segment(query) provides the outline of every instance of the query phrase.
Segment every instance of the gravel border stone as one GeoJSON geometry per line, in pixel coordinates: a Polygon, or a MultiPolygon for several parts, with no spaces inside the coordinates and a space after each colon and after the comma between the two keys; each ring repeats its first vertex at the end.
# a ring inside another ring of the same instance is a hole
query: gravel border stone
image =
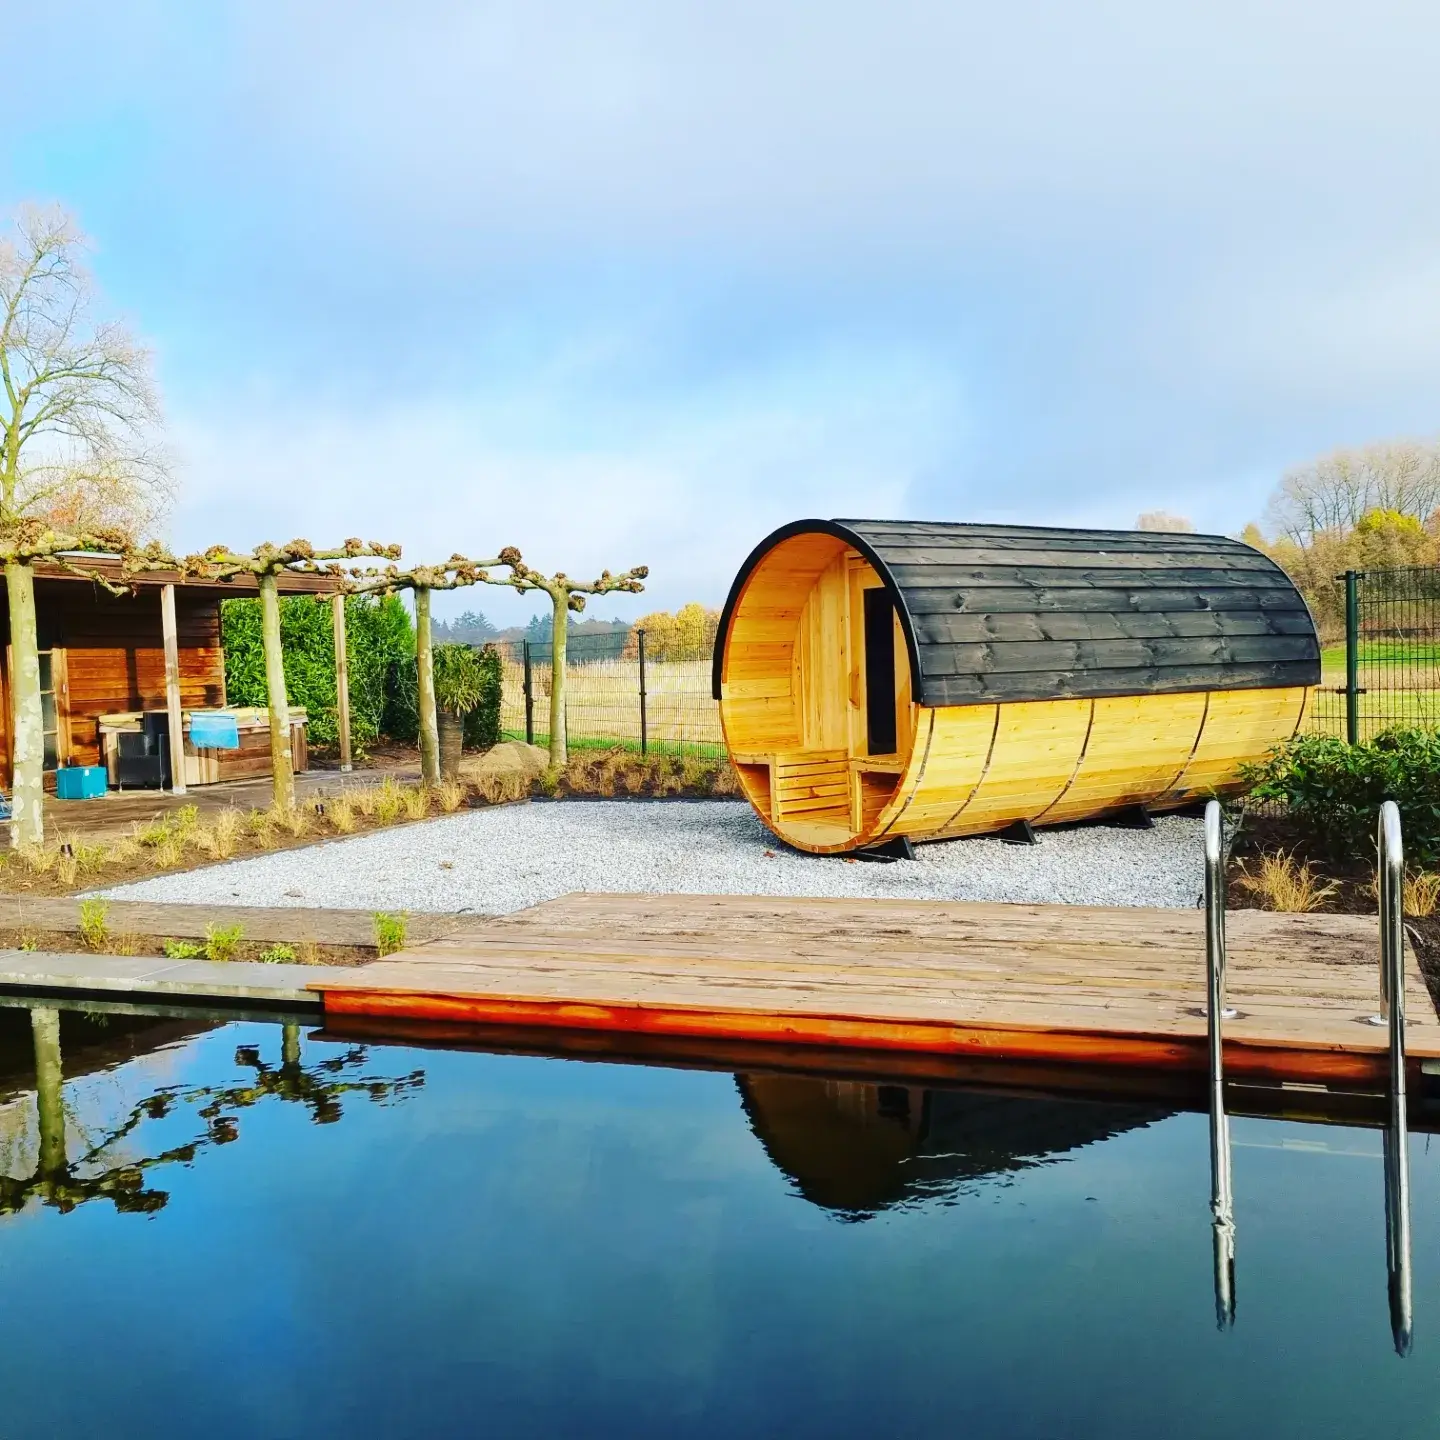
{"type": "Polygon", "coordinates": [[[331,907],[388,911],[505,914],[575,891],[773,895],[971,900],[1128,906],[1195,906],[1202,884],[1202,821],[1187,817],[1161,817],[1150,831],[1092,825],[1041,831],[1035,847],[1013,846],[988,836],[921,845],[914,861],[875,863],[803,854],[781,845],[746,804],[723,801],[571,801],[495,807],[123,885],[97,893],[118,899],[223,905],[331,907]]]}

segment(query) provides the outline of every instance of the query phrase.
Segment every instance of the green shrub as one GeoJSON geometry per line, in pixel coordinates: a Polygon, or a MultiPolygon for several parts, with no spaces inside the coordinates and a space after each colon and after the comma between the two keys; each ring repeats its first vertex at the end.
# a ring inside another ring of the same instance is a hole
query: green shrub
{"type": "Polygon", "coordinates": [[[463,741],[466,747],[488,749],[501,742],[502,658],[498,649],[490,644],[475,653],[480,674],[479,699],[475,707],[465,716],[463,741]]]}
{"type": "Polygon", "coordinates": [[[1321,851],[1336,859],[1374,860],[1374,837],[1379,805],[1388,798],[1400,808],[1407,863],[1417,867],[1431,867],[1440,861],[1440,731],[1396,728],[1382,732],[1371,740],[1353,746],[1330,736],[1302,736],[1274,750],[1266,760],[1244,771],[1254,799],[1282,802],[1321,851]]]}
{"type": "Polygon", "coordinates": [[[446,642],[433,646],[433,660],[436,706],[452,714],[465,716],[481,702],[483,684],[478,653],[470,646],[456,642],[446,642]]]}
{"type": "Polygon", "coordinates": [[[404,915],[391,914],[380,912],[374,915],[374,930],[377,953],[382,957],[398,952],[405,947],[407,932],[407,921],[404,915]]]}
{"type": "Polygon", "coordinates": [[[203,952],[206,959],[213,962],[229,962],[235,959],[243,934],[243,926],[239,923],[229,926],[223,926],[213,923],[207,926],[205,942],[203,952]]]}
{"type": "Polygon", "coordinates": [[[258,959],[261,963],[293,963],[296,959],[297,953],[295,947],[283,942],[278,942],[269,946],[259,954],[258,959]]]}
{"type": "Polygon", "coordinates": [[[171,939],[164,941],[162,949],[166,958],[177,960],[199,959],[205,956],[206,948],[203,943],[192,941],[171,939]]]}
{"type": "MultiPolygon", "coordinates": [[[[413,740],[417,724],[414,700],[415,640],[410,614],[397,596],[346,598],[352,738],[362,746],[383,734],[413,740]],[[409,671],[408,703],[404,678],[409,671]]],[[[329,605],[308,596],[289,596],[281,599],[281,634],[285,660],[287,699],[308,711],[310,740],[319,744],[335,744],[338,736],[333,624],[329,605]]],[[[227,697],[232,706],[267,706],[259,599],[241,598],[222,602],[222,643],[225,654],[227,697]]]]}
{"type": "Polygon", "coordinates": [[[102,899],[88,899],[79,902],[79,933],[83,944],[92,951],[100,951],[111,939],[108,921],[108,903],[102,899]]]}

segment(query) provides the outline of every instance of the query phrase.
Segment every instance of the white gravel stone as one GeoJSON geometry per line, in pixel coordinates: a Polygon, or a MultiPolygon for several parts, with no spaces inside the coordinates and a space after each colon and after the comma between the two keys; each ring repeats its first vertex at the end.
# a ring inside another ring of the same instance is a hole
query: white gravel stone
{"type": "Polygon", "coordinates": [[[1134,906],[1194,906],[1202,887],[1202,823],[1193,818],[1161,817],[1151,831],[1091,826],[1041,831],[1036,847],[1011,846],[993,838],[960,839],[918,847],[916,860],[874,863],[808,855],[785,848],[765,829],[748,805],[719,801],[567,801],[497,807],[119,886],[99,893],[120,899],[236,905],[341,907],[391,911],[505,914],[575,891],[915,898],[1134,906]]]}

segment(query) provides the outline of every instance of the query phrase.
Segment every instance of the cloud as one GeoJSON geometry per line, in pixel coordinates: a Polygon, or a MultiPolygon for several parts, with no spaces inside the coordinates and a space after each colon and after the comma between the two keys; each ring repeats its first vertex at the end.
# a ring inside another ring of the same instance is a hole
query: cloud
{"type": "Polygon", "coordinates": [[[61,194],[99,234],[103,278],[157,344],[173,418],[192,459],[178,528],[193,536],[388,528],[425,551],[506,532],[541,564],[655,564],[657,596],[715,595],[760,532],[808,511],[1113,524],[1165,507],[1214,529],[1239,529],[1286,466],[1338,443],[1434,430],[1440,195],[1427,181],[1440,136],[1431,80],[1440,11],[1412,0],[1175,0],[892,1],[492,0],[485,4],[255,0],[212,6],[60,0],[17,16],[13,52],[64,54],[67,109],[55,115],[51,67],[17,67],[4,185],[11,194],[61,194]]]}
{"type": "MultiPolygon", "coordinates": [[[[962,414],[953,393],[926,388],[927,372],[901,356],[798,357],[790,367],[690,398],[683,406],[628,404],[625,421],[576,413],[563,364],[549,377],[550,391],[533,378],[513,382],[520,400],[494,393],[402,402],[363,414],[250,401],[189,420],[181,441],[191,479],[172,525],[177,545],[195,549],[220,539],[236,545],[300,534],[316,542],[352,535],[399,541],[413,558],[439,558],[457,550],[479,557],[515,543],[536,567],[586,575],[648,563],[653,574],[644,597],[598,600],[600,613],[636,613],[698,599],[718,605],[745,554],[772,528],[802,515],[906,515],[912,482],[963,436],[962,414]]],[[[529,610],[535,602],[488,592],[474,602],[489,611],[529,610]]],[[[467,595],[447,602],[454,609],[472,603],[467,595]]]]}

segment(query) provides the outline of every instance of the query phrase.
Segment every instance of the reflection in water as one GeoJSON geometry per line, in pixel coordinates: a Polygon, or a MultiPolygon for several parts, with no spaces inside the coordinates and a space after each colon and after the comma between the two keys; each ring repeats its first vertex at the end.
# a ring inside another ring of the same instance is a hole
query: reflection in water
{"type": "Polygon", "coordinates": [[[1383,1134],[1387,1268],[1387,1283],[1393,1342],[1398,1356],[1407,1356],[1413,1347],[1413,1312],[1408,1154],[1405,1098],[1402,1091],[1394,1100],[1394,1113],[1383,1134]]]}
{"type": "MultiPolygon", "coordinates": [[[[203,1150],[239,1139],[239,1113],[269,1098],[306,1106],[315,1124],[331,1124],[342,1118],[342,1096],[360,1093],[378,1104],[402,1098],[425,1084],[422,1069],[392,1078],[364,1074],[369,1052],[358,1045],[307,1067],[302,1061],[299,1025],[282,1025],[280,1064],[268,1064],[255,1044],[236,1048],[235,1064],[250,1073],[240,1084],[158,1087],[85,1140],[82,1152],[72,1158],[68,1152],[60,1009],[37,1005],[29,1013],[34,1062],[38,1157],[29,1175],[0,1175],[0,1214],[17,1213],[33,1199],[66,1213],[89,1200],[107,1199],[121,1212],[152,1213],[167,1205],[169,1192],[151,1187],[149,1173],[168,1164],[191,1164],[203,1150]],[[179,1143],[145,1146],[147,1124],[168,1121],[167,1135],[188,1118],[192,1120],[179,1143]]],[[[143,1032],[129,1034],[126,1059],[144,1053],[143,1032]]],[[[157,1025],[157,1047],[171,1042],[175,1026],[157,1025]]]]}
{"type": "Polygon", "coordinates": [[[746,1074],[735,1077],[749,1122],[773,1163],[790,1178],[803,1197],[847,1220],[863,1220],[887,1208],[927,1202],[947,1203],[976,1182],[1045,1164],[1066,1153],[1169,1117],[1170,1111],[1138,1104],[1043,1099],[769,1074],[746,1074]]]}

